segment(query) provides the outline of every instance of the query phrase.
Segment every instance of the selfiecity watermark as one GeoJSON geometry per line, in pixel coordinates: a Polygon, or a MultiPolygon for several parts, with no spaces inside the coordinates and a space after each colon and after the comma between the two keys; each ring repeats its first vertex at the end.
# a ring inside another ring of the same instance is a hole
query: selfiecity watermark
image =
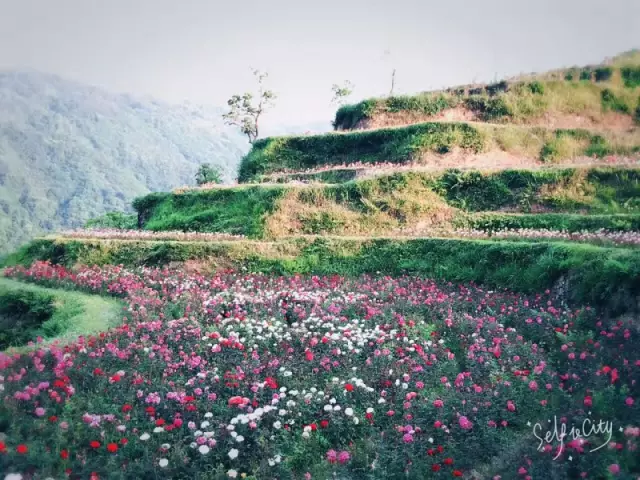
{"type": "MultiPolygon", "coordinates": [[[[571,440],[576,440],[582,438],[586,439],[594,435],[603,435],[607,438],[605,442],[589,451],[594,452],[605,446],[610,442],[613,432],[613,422],[601,420],[597,421],[590,418],[585,418],[580,425],[572,425],[568,430],[568,425],[563,421],[558,422],[557,418],[554,414],[552,428],[548,429],[543,435],[538,435],[543,433],[543,425],[539,423],[533,424],[533,435],[540,441],[537,450],[541,452],[544,448],[544,443],[550,444],[555,441],[560,442],[560,447],[557,454],[554,458],[555,461],[564,450],[564,442],[566,437],[571,437],[571,440]]],[[[546,423],[551,424],[551,418],[546,423]]]]}

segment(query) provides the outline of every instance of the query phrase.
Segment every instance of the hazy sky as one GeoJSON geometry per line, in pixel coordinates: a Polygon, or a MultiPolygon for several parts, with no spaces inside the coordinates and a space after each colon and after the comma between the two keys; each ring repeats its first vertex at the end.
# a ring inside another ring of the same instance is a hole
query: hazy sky
{"type": "Polygon", "coordinates": [[[234,1],[196,0],[0,0],[0,68],[32,68],[105,87],[111,91],[147,94],[173,102],[189,101],[224,105],[228,96],[251,87],[250,65],[270,72],[270,84],[281,99],[266,121],[289,124],[331,119],[335,107],[330,105],[332,84],[349,78],[356,86],[353,100],[389,92],[391,67],[397,68],[396,91],[407,93],[570,65],[591,63],[640,45],[640,0],[323,0],[319,1],[255,0],[234,1]]]}

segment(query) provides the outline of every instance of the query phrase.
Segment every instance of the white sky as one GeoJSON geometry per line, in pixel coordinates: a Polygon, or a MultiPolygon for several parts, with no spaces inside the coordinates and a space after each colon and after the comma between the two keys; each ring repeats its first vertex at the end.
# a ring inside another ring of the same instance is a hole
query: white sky
{"type": "Polygon", "coordinates": [[[270,84],[280,97],[277,106],[265,120],[268,124],[296,124],[331,119],[336,108],[330,104],[332,84],[349,78],[356,86],[354,100],[389,92],[391,67],[397,68],[396,93],[407,93],[564,66],[592,63],[640,45],[640,0],[445,0],[323,0],[319,2],[276,0],[269,1],[165,0],[0,0],[0,69],[31,68],[104,87],[112,91],[147,94],[173,102],[189,101],[224,106],[228,97],[252,87],[249,65],[270,72],[270,84]],[[383,59],[383,52],[391,51],[391,58],[383,59]]]}

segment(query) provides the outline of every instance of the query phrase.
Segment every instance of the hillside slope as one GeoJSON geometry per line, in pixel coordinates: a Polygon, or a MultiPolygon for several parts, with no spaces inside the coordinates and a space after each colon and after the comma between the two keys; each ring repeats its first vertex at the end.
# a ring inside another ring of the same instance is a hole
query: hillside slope
{"type": "Polygon", "coordinates": [[[34,72],[0,72],[0,255],[38,234],[56,229],[81,226],[86,220],[112,210],[126,210],[134,197],[153,191],[168,190],[179,185],[191,184],[199,163],[208,162],[221,166],[225,179],[231,179],[246,148],[245,140],[223,125],[219,109],[186,105],[170,105],[150,100],[109,93],[98,88],[67,81],[56,76],[34,72]]]}

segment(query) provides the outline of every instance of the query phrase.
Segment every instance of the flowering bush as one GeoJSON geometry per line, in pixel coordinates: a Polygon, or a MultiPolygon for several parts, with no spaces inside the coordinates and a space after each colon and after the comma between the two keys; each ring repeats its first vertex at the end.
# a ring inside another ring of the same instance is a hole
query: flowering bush
{"type": "Polygon", "coordinates": [[[75,271],[38,262],[29,268],[6,268],[5,275],[26,281],[118,296],[127,304],[122,326],[70,344],[35,349],[26,354],[0,353],[0,432],[0,471],[12,474],[80,478],[239,478],[472,478],[600,478],[640,474],[637,440],[640,434],[638,326],[634,319],[605,319],[588,307],[573,309],[557,303],[548,292],[526,297],[506,291],[487,291],[475,285],[440,284],[413,277],[279,277],[228,272],[208,277],[166,269],[82,268],[75,271]],[[556,414],[562,422],[582,425],[589,417],[613,423],[610,440],[605,432],[562,442],[540,442],[533,433],[536,422],[548,427],[556,414]]]}

